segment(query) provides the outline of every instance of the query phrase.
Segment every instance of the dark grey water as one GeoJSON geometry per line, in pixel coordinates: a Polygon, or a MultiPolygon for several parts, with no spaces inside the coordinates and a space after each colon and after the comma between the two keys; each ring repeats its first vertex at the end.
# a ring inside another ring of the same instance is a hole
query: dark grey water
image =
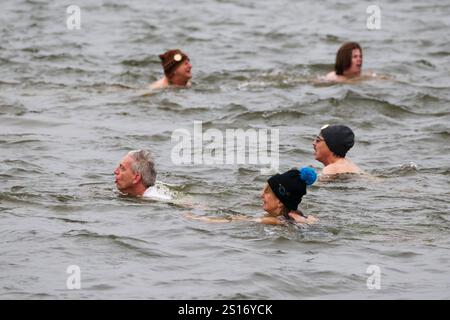
{"type": "Polygon", "coordinates": [[[82,298],[219,299],[436,298],[449,300],[450,90],[450,3],[439,1],[377,1],[381,9],[381,30],[366,30],[367,3],[325,1],[310,3],[287,0],[263,1],[117,1],[75,1],[81,9],[81,30],[67,30],[65,1],[3,1],[0,16],[0,178],[0,299],[82,298]],[[375,179],[353,178],[314,185],[302,203],[303,210],[320,218],[320,224],[304,229],[256,225],[252,223],[208,224],[183,218],[186,209],[177,205],[119,197],[115,189],[112,172],[125,152],[141,147],[153,150],[160,178],[182,197],[189,197],[211,209],[195,209],[196,214],[222,216],[239,213],[257,216],[263,214],[258,196],[266,178],[255,165],[219,167],[173,165],[171,134],[177,128],[192,130],[194,120],[203,121],[204,129],[251,128],[277,128],[280,133],[280,171],[302,165],[321,166],[313,159],[311,141],[323,123],[345,123],[354,129],[358,141],[348,155],[375,179]],[[316,86],[314,79],[332,69],[336,49],[346,40],[359,41],[364,50],[364,69],[391,76],[391,80],[373,80],[350,85],[316,86]],[[157,54],[178,46],[191,56],[194,86],[188,90],[172,90],[142,96],[142,88],[162,75],[157,54]],[[81,290],[68,290],[66,268],[76,264],[81,270],[81,290]],[[369,290],[366,284],[370,264],[381,269],[381,290],[369,290]]]}

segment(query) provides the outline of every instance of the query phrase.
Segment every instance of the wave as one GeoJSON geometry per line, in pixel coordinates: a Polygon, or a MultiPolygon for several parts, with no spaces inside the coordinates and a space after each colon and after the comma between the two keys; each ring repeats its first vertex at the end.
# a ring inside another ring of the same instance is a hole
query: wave
{"type": "MultiPolygon", "coordinates": [[[[360,105],[365,106],[369,105],[381,108],[381,112],[386,115],[392,117],[406,114],[417,115],[426,115],[441,116],[449,114],[450,111],[444,111],[433,112],[429,110],[425,110],[421,111],[418,107],[416,102],[420,101],[424,103],[424,104],[434,102],[443,103],[442,98],[430,94],[418,93],[411,97],[412,96],[407,97],[407,101],[412,101],[408,105],[390,101],[387,99],[380,96],[371,96],[367,94],[359,93],[353,90],[347,90],[339,97],[334,97],[325,99],[336,105],[345,102],[351,102],[354,106],[356,101],[360,105]]],[[[447,109],[449,107],[443,106],[443,110],[447,109]]]]}
{"type": "Polygon", "coordinates": [[[402,164],[394,167],[379,169],[375,169],[371,171],[371,175],[372,174],[378,177],[388,178],[395,177],[414,175],[418,173],[421,169],[420,168],[417,164],[413,162],[409,162],[409,163],[402,164]]]}
{"type": "Polygon", "coordinates": [[[433,52],[429,53],[429,55],[439,57],[443,57],[450,56],[450,51],[435,51],[437,52],[433,52]]]}
{"type": "MultiPolygon", "coordinates": [[[[146,245],[152,245],[146,241],[136,238],[124,236],[120,236],[112,234],[101,234],[91,231],[84,229],[81,230],[71,230],[62,234],[63,237],[77,238],[91,240],[99,240],[107,242],[123,248],[127,250],[132,250],[142,255],[149,257],[159,258],[170,257],[180,257],[182,256],[167,253],[153,248],[146,248],[139,245],[139,244],[146,245]]],[[[160,247],[158,244],[152,244],[156,247],[160,247]]]]}
{"type": "Polygon", "coordinates": [[[296,119],[309,115],[309,114],[301,111],[295,110],[291,110],[286,110],[262,111],[248,111],[242,112],[236,115],[226,116],[225,119],[235,120],[246,120],[246,121],[263,119],[267,121],[273,120],[296,119]]]}
{"type": "Polygon", "coordinates": [[[120,63],[123,65],[133,67],[146,67],[152,65],[160,65],[160,62],[155,59],[155,57],[151,56],[146,57],[141,59],[130,59],[122,60],[120,63]]]}

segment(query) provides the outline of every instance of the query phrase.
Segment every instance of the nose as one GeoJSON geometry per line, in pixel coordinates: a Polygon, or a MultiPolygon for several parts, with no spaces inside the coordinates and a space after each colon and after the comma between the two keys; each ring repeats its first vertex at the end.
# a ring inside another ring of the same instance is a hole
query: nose
{"type": "Polygon", "coordinates": [[[116,168],[113,173],[116,175],[118,175],[118,168],[116,168]]]}

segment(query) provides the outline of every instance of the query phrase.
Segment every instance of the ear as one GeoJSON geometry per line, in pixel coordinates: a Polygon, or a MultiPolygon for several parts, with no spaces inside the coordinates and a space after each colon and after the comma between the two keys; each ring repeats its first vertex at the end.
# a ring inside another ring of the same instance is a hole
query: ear
{"type": "Polygon", "coordinates": [[[135,184],[139,183],[142,179],[141,175],[138,173],[136,173],[133,178],[133,183],[135,184]]]}

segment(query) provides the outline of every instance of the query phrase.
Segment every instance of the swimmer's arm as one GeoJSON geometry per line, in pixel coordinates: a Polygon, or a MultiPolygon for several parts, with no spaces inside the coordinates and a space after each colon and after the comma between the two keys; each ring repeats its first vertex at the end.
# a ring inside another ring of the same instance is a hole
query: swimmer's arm
{"type": "Polygon", "coordinates": [[[266,217],[268,216],[260,217],[253,217],[238,215],[240,216],[234,216],[231,218],[232,220],[241,221],[250,221],[264,224],[271,225],[278,225],[282,224],[280,220],[278,218],[272,217],[266,217]]]}
{"type": "Polygon", "coordinates": [[[243,215],[235,215],[225,218],[218,217],[202,216],[198,216],[193,214],[189,212],[189,213],[184,214],[185,217],[194,220],[207,222],[214,223],[228,223],[234,221],[249,221],[267,224],[280,224],[280,223],[277,218],[269,217],[265,217],[259,218],[251,217],[243,215]]]}
{"type": "Polygon", "coordinates": [[[264,217],[260,218],[255,218],[255,220],[253,221],[257,222],[270,225],[279,225],[281,224],[280,220],[274,217],[264,217]]]}
{"type": "Polygon", "coordinates": [[[185,213],[184,216],[189,219],[201,221],[213,223],[224,223],[231,222],[231,219],[216,217],[198,216],[191,213],[185,213]]]}

